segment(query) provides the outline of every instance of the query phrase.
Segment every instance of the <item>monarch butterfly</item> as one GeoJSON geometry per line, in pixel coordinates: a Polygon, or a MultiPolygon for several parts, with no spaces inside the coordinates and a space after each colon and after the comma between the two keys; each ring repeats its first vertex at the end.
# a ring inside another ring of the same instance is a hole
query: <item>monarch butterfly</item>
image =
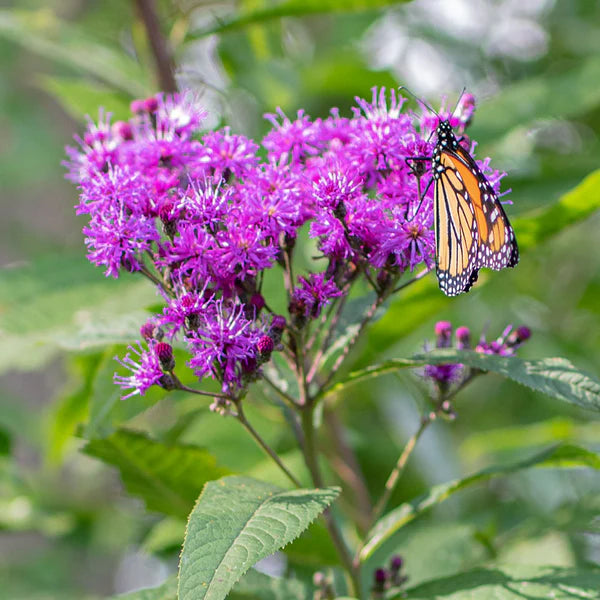
{"type": "Polygon", "coordinates": [[[469,153],[459,143],[448,120],[441,120],[436,129],[437,140],[432,157],[432,169],[434,185],[434,223],[436,243],[436,270],[440,288],[447,296],[454,296],[469,290],[477,279],[480,267],[486,267],[497,270],[507,267],[513,267],[518,263],[519,255],[515,234],[493,188],[469,153]]]}

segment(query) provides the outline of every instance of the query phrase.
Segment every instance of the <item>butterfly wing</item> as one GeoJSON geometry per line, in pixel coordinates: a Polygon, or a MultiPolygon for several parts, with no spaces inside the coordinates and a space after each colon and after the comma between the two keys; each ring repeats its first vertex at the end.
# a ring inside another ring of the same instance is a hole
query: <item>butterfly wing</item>
{"type": "Polygon", "coordinates": [[[450,142],[438,148],[434,155],[433,167],[436,174],[435,197],[435,223],[436,231],[437,271],[440,287],[446,295],[452,296],[468,291],[477,279],[479,268],[488,267],[497,270],[516,265],[519,258],[514,232],[494,191],[474,160],[456,141],[451,133],[450,142]]]}

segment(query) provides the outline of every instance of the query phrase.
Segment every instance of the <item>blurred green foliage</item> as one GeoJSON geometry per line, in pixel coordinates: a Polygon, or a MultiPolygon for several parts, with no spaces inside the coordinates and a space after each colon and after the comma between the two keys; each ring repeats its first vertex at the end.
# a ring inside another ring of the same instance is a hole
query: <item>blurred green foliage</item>
{"type": "MultiPolygon", "coordinates": [[[[270,479],[273,467],[234,422],[221,419],[195,398],[164,399],[161,392],[121,403],[111,381],[112,357],[134,338],[148,308],[157,301],[152,288],[136,280],[109,281],[84,261],[80,221],[72,214],[77,192],[62,180],[63,149],[88,113],[94,118],[100,105],[120,117],[132,99],[158,90],[152,54],[133,4],[119,0],[51,2],[21,0],[0,11],[0,108],[3,130],[0,146],[2,190],[0,320],[2,388],[0,410],[0,577],[3,597],[15,599],[91,598],[161,582],[176,566],[186,511],[161,496],[166,476],[183,479],[183,505],[191,507],[203,480],[154,461],[131,468],[127,453],[114,451],[124,439],[136,439],[125,447],[147,460],[158,445],[190,444],[180,466],[203,459],[215,473],[243,472],[270,479]],[[87,455],[99,456],[120,469],[119,473],[87,455]],[[146,499],[148,511],[124,489],[146,499]]],[[[545,40],[536,56],[486,51],[480,40],[446,24],[446,13],[427,10],[436,2],[395,3],[334,0],[239,3],[239,7],[186,0],[159,2],[163,30],[175,51],[181,85],[200,87],[216,122],[258,138],[267,130],[262,115],[280,106],[290,115],[302,108],[315,117],[327,115],[333,105],[347,115],[356,95],[368,97],[372,86],[410,85],[417,93],[429,89],[406,67],[412,47],[426,60],[432,53],[446,58],[452,74],[430,91],[427,100],[437,107],[440,91],[454,98],[466,83],[482,97],[470,134],[479,143],[478,156],[492,155],[494,166],[508,170],[514,205],[509,210],[524,252],[517,270],[495,274],[462,298],[443,298],[432,281],[421,281],[374,326],[354,359],[356,367],[418,352],[440,318],[498,335],[507,322],[530,325],[535,335],[523,351],[527,358],[562,356],[593,373],[600,362],[600,246],[598,209],[600,198],[600,166],[600,5],[593,0],[537,3],[542,9],[530,13],[509,2],[477,2],[474,12],[513,6],[515,22],[536,25],[524,38],[545,40]],[[381,32],[396,25],[404,50],[400,51],[381,32]]],[[[598,478],[585,471],[558,472],[551,470],[515,474],[457,495],[409,526],[389,551],[402,551],[413,584],[495,561],[581,567],[599,563],[598,478]]],[[[598,448],[598,417],[490,375],[474,382],[457,401],[458,421],[436,423],[424,437],[392,502],[394,507],[440,483],[464,477],[491,464],[511,465],[554,441],[566,441],[598,448]]],[[[376,497],[404,442],[413,433],[426,393],[414,375],[403,374],[353,386],[334,410],[355,452],[372,497],[376,497]]],[[[301,465],[280,410],[269,397],[256,397],[248,410],[254,424],[290,465],[301,465]]],[[[288,562],[300,578],[316,567],[306,557],[312,551],[321,564],[330,565],[332,553],[317,525],[288,549],[288,562]]],[[[333,425],[325,417],[321,438],[326,456],[335,454],[333,425]]],[[[157,593],[130,598],[173,598],[174,588],[169,582],[157,593]]],[[[248,578],[238,597],[251,598],[261,583],[248,578]]],[[[436,584],[423,584],[418,598],[434,597],[436,584]]],[[[490,587],[510,580],[494,571],[490,587]]]]}

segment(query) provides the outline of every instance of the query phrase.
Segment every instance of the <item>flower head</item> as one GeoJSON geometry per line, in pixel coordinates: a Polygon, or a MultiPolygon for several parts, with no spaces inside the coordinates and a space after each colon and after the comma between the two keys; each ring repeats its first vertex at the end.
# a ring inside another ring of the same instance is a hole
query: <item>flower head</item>
{"type": "Polygon", "coordinates": [[[144,395],[147,390],[154,385],[160,385],[164,375],[159,357],[152,344],[145,351],[138,341],[136,347],[129,345],[129,351],[123,359],[116,357],[117,362],[130,371],[131,375],[126,376],[115,374],[113,379],[115,383],[124,389],[132,389],[130,393],[122,397],[123,400],[137,394],[144,395]],[[135,354],[138,358],[131,357],[135,354]]]}

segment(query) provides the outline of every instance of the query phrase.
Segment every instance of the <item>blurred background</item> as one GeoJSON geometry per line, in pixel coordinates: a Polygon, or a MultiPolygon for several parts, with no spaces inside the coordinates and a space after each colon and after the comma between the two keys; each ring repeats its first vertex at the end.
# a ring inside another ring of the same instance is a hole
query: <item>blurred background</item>
{"type": "MultiPolygon", "coordinates": [[[[75,217],[76,189],[64,179],[64,147],[102,105],[117,118],[127,117],[129,102],[173,83],[157,75],[152,41],[139,8],[146,2],[115,0],[25,0],[3,3],[0,12],[0,266],[0,562],[1,598],[92,598],[160,583],[176,567],[183,522],[144,510],[143,503],[123,491],[119,472],[78,451],[83,439],[108,434],[128,419],[160,435],[192,408],[151,397],[145,405],[118,405],[110,381],[116,344],[135,338],[146,307],[156,301],[151,290],[137,282],[108,280],[85,262],[81,220],[75,217]],[[107,336],[103,347],[87,348],[83,333],[91,329],[107,336]]],[[[510,219],[548,209],[600,165],[600,4],[595,0],[393,0],[249,1],[153,1],[164,41],[173,50],[177,86],[197,89],[210,115],[208,127],[230,125],[233,131],[260,139],[269,128],[262,115],[279,107],[292,118],[300,108],[313,117],[327,117],[332,106],[349,115],[355,96],[370,98],[372,86],[405,86],[437,108],[445,98],[452,105],[464,87],[476,96],[479,105],[469,135],[478,142],[477,156],[493,156],[493,167],[509,172],[504,184],[512,189],[510,219]]],[[[418,351],[442,317],[494,338],[509,324],[530,326],[534,335],[521,354],[531,357],[560,356],[597,375],[600,353],[600,220],[594,209],[600,205],[600,190],[594,187],[578,206],[585,219],[560,210],[540,222],[549,232],[535,248],[527,248],[516,270],[493,275],[467,295],[452,300],[418,289],[405,305],[398,300],[374,327],[356,357],[355,365],[418,351]]],[[[461,496],[410,530],[403,548],[412,582],[494,557],[565,565],[600,562],[599,481],[587,472],[536,472],[512,477],[461,496]],[[430,554],[429,565],[410,563],[410,556],[430,554]],[[444,530],[444,513],[458,520],[444,530]]],[[[497,461],[518,457],[557,440],[573,440],[593,448],[600,446],[600,423],[594,415],[562,405],[497,378],[487,377],[466,390],[457,403],[458,421],[437,424],[428,431],[395,498],[396,503],[428,487],[497,461]]],[[[413,432],[427,390],[415,376],[405,375],[355,389],[338,409],[371,490],[382,486],[404,440],[413,432]]],[[[224,419],[197,411],[180,440],[208,446],[228,468],[241,468],[227,445],[237,434],[224,419]]],[[[242,455],[247,468],[258,466],[263,455],[249,442],[242,455]]],[[[256,418],[266,426],[278,419],[268,407],[258,408],[256,418]]],[[[285,450],[289,443],[280,431],[271,442],[285,450]]]]}

